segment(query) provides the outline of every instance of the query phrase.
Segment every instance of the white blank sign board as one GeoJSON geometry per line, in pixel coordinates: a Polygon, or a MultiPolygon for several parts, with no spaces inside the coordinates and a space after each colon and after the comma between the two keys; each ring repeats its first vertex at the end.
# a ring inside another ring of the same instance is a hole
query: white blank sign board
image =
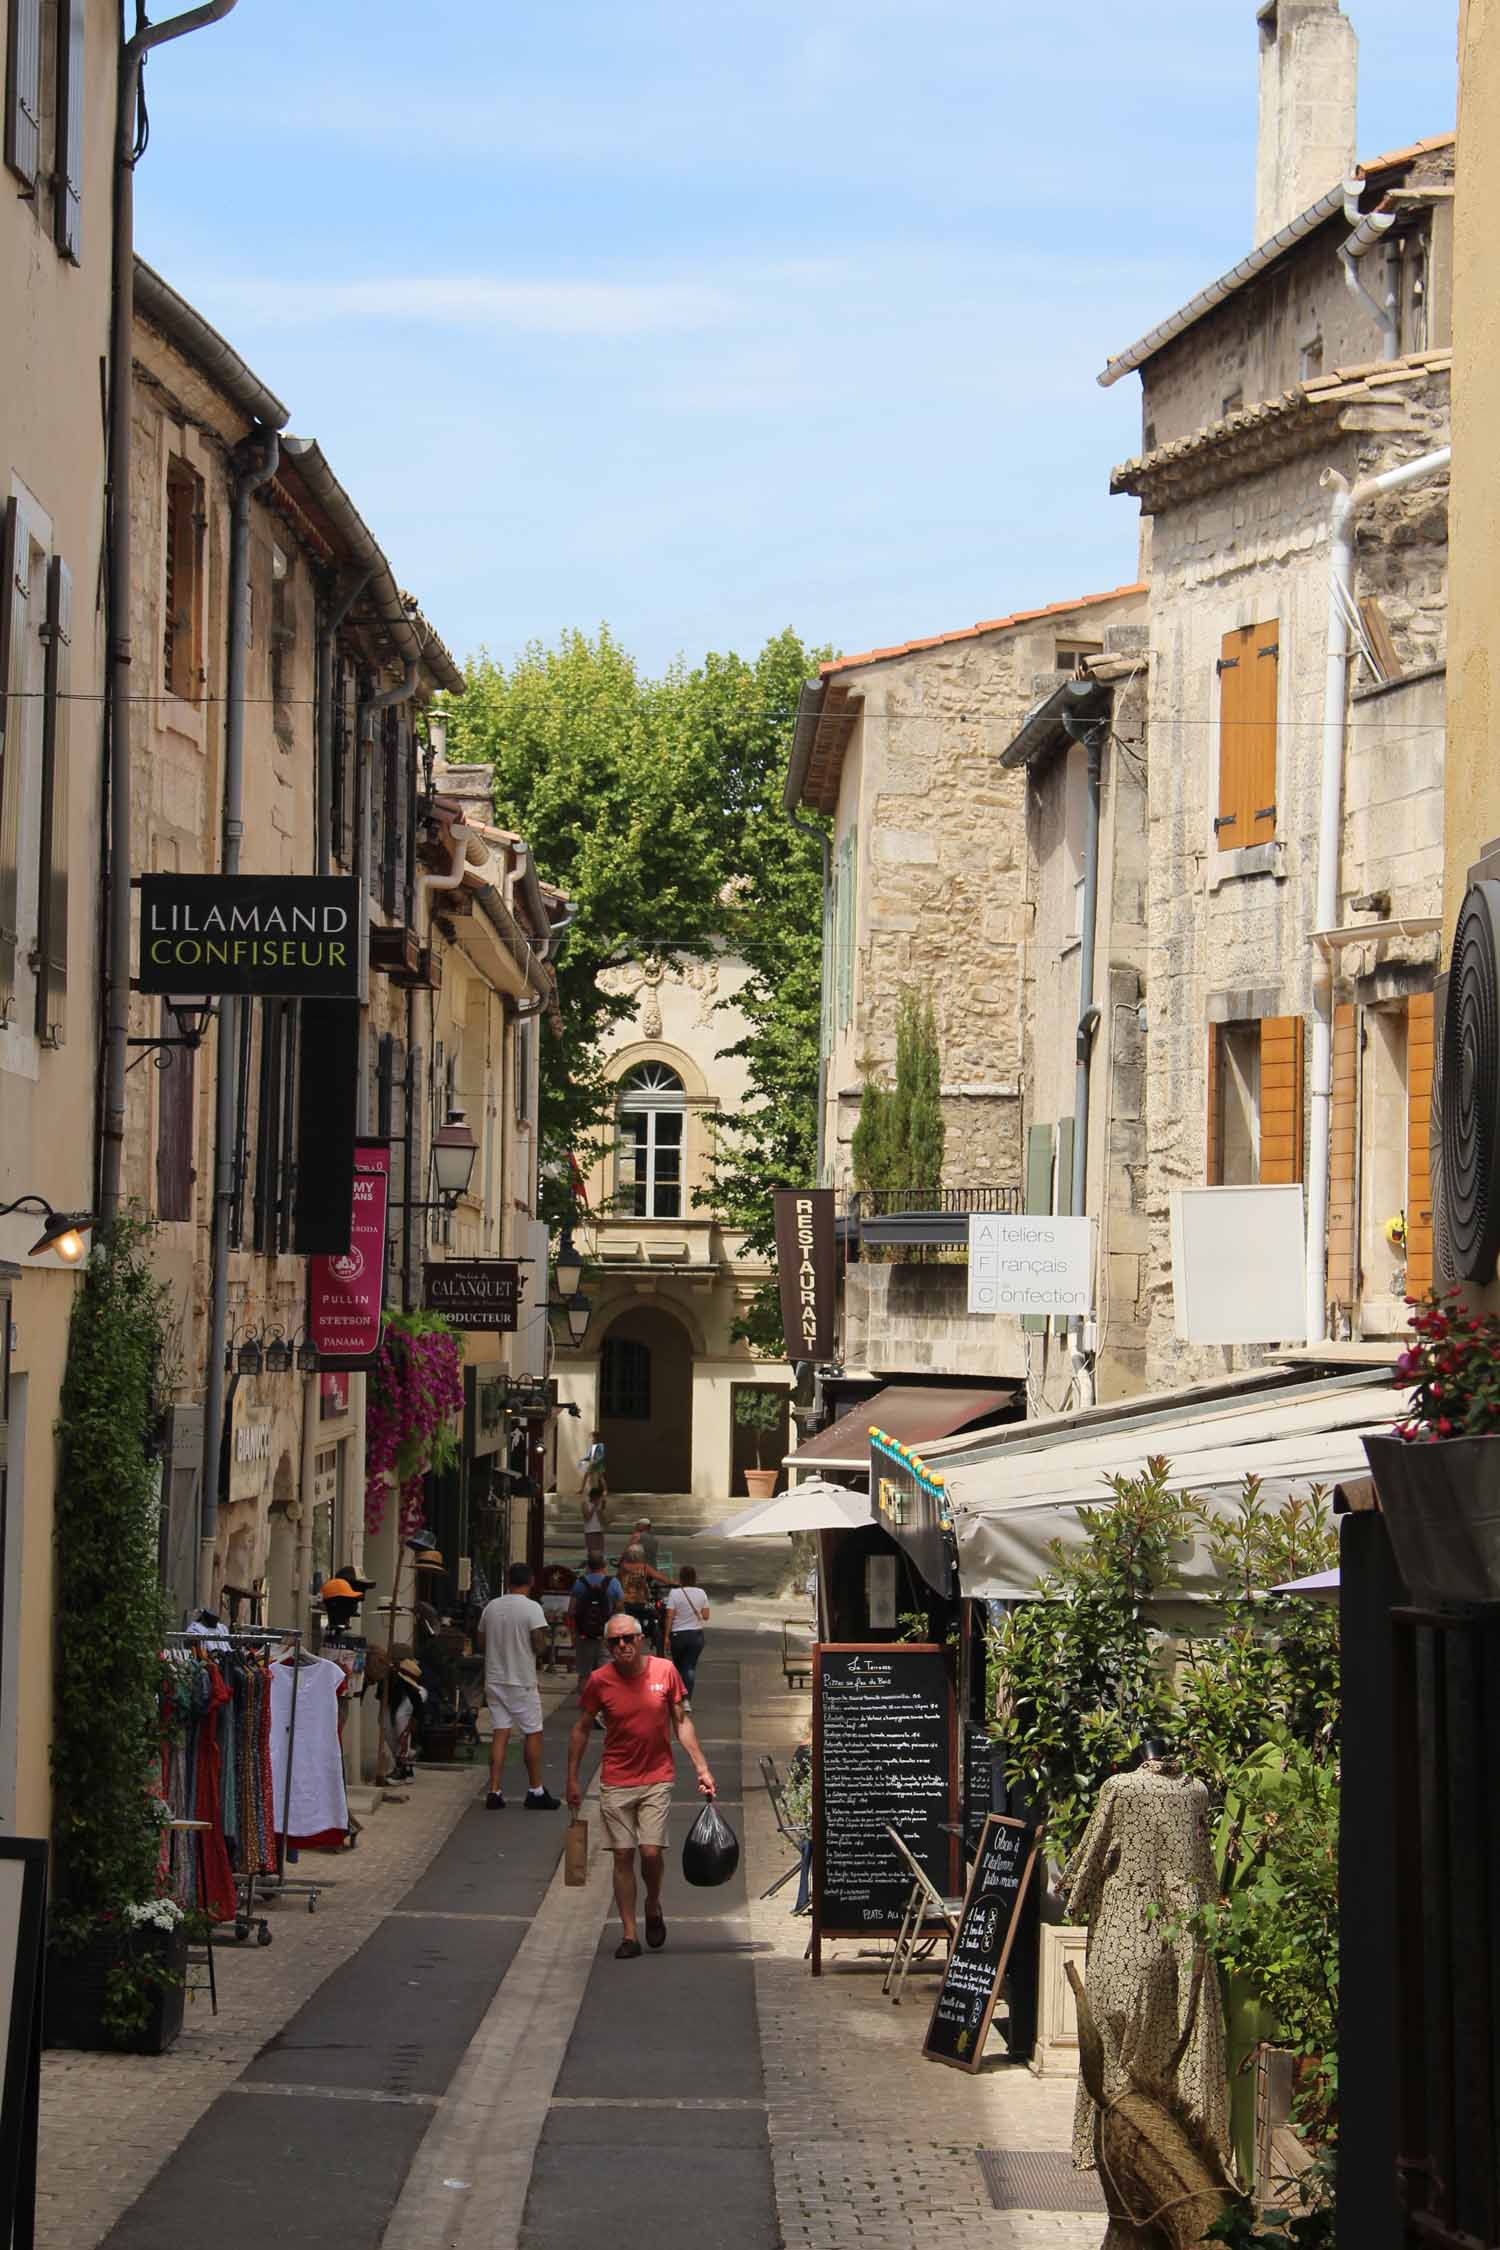
{"type": "Polygon", "coordinates": [[[1305,1228],[1302,1186],[1227,1186],[1174,1190],[1170,1199],[1175,1332],[1182,1340],[1206,1344],[1286,1343],[1306,1341],[1305,1228]]]}

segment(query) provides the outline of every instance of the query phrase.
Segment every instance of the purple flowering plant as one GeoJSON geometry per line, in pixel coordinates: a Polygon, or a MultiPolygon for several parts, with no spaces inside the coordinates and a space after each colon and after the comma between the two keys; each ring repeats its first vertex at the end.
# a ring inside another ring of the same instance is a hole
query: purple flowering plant
{"type": "Polygon", "coordinates": [[[1500,1434],[1500,1316],[1468,1313],[1457,1290],[1407,1300],[1413,1307],[1410,1323],[1413,1340],[1395,1363],[1396,1377],[1413,1387],[1407,1418],[1396,1425],[1392,1434],[1411,1443],[1434,1442],[1450,1438],[1500,1434]]]}
{"type": "Polygon", "coordinates": [[[437,1314],[421,1311],[407,1314],[385,1313],[379,1356],[367,1386],[365,1523],[367,1532],[379,1532],[394,1481],[400,1509],[399,1526],[403,1538],[420,1525],[423,1515],[423,1482],[428,1473],[445,1469],[457,1458],[459,1442],[457,1422],[463,1407],[463,1337],[437,1314]]]}

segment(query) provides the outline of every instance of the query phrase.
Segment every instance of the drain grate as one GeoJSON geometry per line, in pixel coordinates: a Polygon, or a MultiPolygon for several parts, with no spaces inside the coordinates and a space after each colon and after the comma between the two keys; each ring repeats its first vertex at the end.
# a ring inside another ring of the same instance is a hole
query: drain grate
{"type": "Polygon", "coordinates": [[[1052,2150],[977,2150],[978,2160],[993,2207],[1004,2211],[1025,2210],[1080,2212],[1105,2211],[1105,2202],[1095,2173],[1076,2170],[1068,2153],[1052,2150]]]}

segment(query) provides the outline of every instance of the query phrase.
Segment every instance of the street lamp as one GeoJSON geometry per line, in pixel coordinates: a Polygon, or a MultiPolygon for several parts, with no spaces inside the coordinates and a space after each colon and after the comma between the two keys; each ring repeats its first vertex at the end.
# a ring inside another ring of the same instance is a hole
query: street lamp
{"type": "Polygon", "coordinates": [[[467,1192],[479,1149],[461,1108],[452,1108],[434,1138],[432,1149],[432,1168],[440,1204],[450,1211],[467,1192]]]}
{"type": "Polygon", "coordinates": [[[272,1330],[265,1343],[264,1352],[265,1372],[272,1374],[289,1373],[293,1364],[293,1350],[283,1331],[278,1328],[272,1330]]]}
{"type": "Polygon", "coordinates": [[[571,1342],[576,1347],[581,1346],[587,1334],[593,1310],[592,1302],[580,1293],[569,1297],[559,1297],[550,1301],[547,1308],[549,1315],[565,1315],[571,1342]]]}
{"type": "Polygon", "coordinates": [[[576,1297],[581,1286],[585,1262],[574,1244],[571,1228],[564,1231],[554,1265],[554,1275],[560,1298],[570,1300],[576,1297]]]}
{"type": "Polygon", "coordinates": [[[57,1212],[39,1195],[29,1194],[0,1205],[0,1218],[19,1212],[31,1212],[43,1219],[43,1230],[37,1242],[31,1246],[28,1255],[36,1257],[52,1251],[67,1264],[78,1264],[85,1254],[84,1237],[96,1223],[95,1215],[83,1212],[57,1212]]]}
{"type": "Polygon", "coordinates": [[[258,1376],[263,1372],[264,1356],[260,1338],[252,1329],[241,1343],[235,1356],[235,1363],[239,1374],[247,1376],[258,1376]]]}
{"type": "Polygon", "coordinates": [[[164,997],[164,1009],[176,1028],[175,1035],[145,1038],[129,1037],[126,1042],[128,1046],[156,1052],[156,1067],[163,1069],[169,1066],[164,1050],[181,1047],[190,1050],[198,1049],[215,1014],[215,1001],[207,995],[169,995],[164,997]]]}

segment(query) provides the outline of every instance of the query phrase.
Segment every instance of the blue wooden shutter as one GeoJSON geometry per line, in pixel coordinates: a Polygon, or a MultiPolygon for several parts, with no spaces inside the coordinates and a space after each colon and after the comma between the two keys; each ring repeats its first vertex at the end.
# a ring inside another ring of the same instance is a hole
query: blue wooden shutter
{"type": "MultiPolygon", "coordinates": [[[[1050,1214],[1052,1210],[1053,1151],[1054,1129],[1050,1124],[1035,1124],[1028,1129],[1024,1186],[1024,1209],[1027,1214],[1050,1214]]],[[[1021,1321],[1023,1332],[1044,1335],[1048,1327],[1048,1316],[1044,1314],[1025,1314],[1021,1321]]]]}
{"type": "Polygon", "coordinates": [[[7,60],[3,149],[5,163],[31,187],[35,187],[40,157],[41,0],[7,0],[7,60]]]}
{"type": "Polygon", "coordinates": [[[65,1037],[68,954],[68,749],[73,591],[71,573],[61,557],[53,556],[48,569],[42,743],[41,822],[38,848],[37,972],[35,1030],[43,1044],[59,1046],[65,1037]]]}
{"type": "Polygon", "coordinates": [[[80,263],[81,235],[81,205],[84,158],[83,93],[87,0],[57,0],[58,73],[57,78],[57,143],[54,192],[54,237],[57,248],[75,264],[80,263]]]}

